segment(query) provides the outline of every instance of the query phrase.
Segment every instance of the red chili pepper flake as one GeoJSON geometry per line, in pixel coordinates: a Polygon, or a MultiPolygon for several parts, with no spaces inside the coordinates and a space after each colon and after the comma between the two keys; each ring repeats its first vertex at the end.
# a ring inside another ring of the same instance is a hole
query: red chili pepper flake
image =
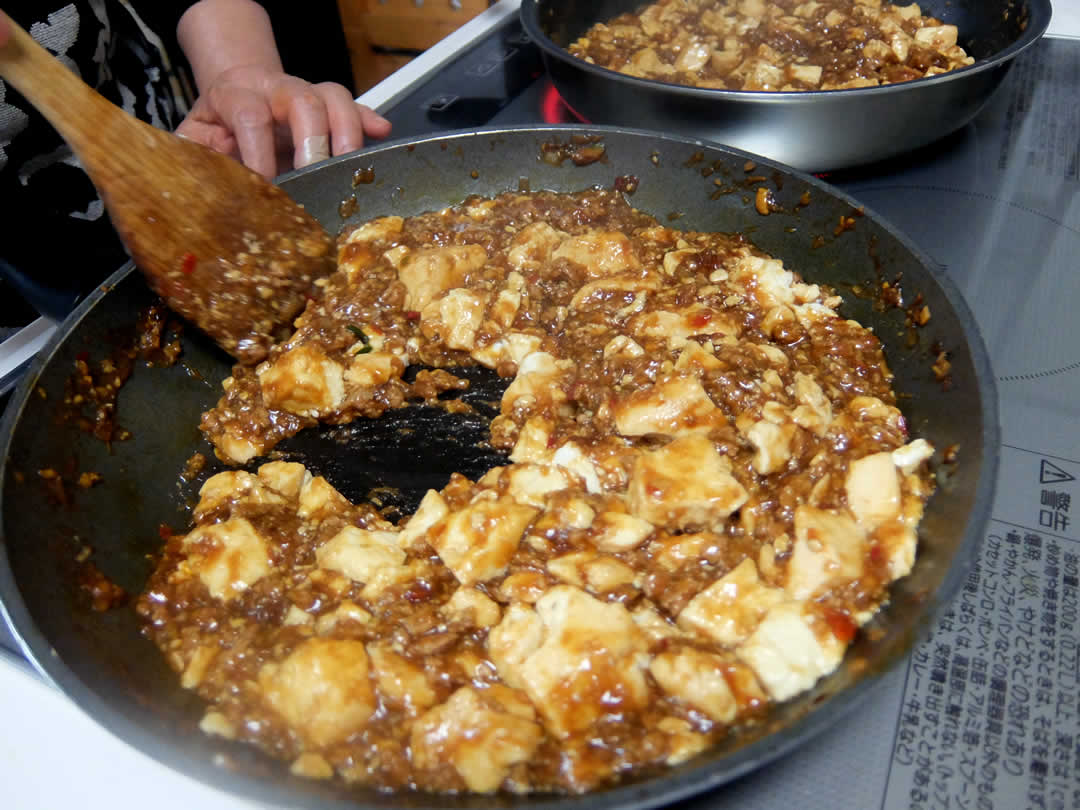
{"type": "Polygon", "coordinates": [[[173,536],[173,531],[167,524],[161,523],[158,527],[158,532],[159,536],[162,540],[167,541],[173,536]]]}
{"type": "Polygon", "coordinates": [[[190,252],[186,252],[182,258],[181,271],[185,274],[190,274],[194,271],[197,261],[196,256],[190,252]]]}
{"type": "Polygon", "coordinates": [[[403,314],[406,319],[411,321],[415,321],[420,319],[421,315],[420,311],[412,310],[406,310],[403,314]]]}
{"type": "Polygon", "coordinates": [[[848,615],[837,610],[830,609],[826,609],[824,618],[837,639],[843,643],[850,643],[856,634],[857,628],[855,624],[848,615]]]}
{"type": "Polygon", "coordinates": [[[690,318],[690,323],[692,327],[699,328],[706,326],[713,318],[713,313],[709,311],[702,311],[697,313],[690,318]]]}
{"type": "Polygon", "coordinates": [[[88,351],[80,351],[76,356],[76,361],[83,363],[88,363],[90,356],[88,351]]]}

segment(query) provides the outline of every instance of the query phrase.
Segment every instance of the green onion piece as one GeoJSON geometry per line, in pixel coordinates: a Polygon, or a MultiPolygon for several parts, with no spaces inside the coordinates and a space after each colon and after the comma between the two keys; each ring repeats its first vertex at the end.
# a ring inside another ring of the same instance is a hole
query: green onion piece
{"type": "Polygon", "coordinates": [[[353,356],[370,353],[373,350],[369,338],[362,328],[352,324],[347,324],[346,327],[352,334],[358,338],[363,345],[357,351],[353,353],[353,356]]]}

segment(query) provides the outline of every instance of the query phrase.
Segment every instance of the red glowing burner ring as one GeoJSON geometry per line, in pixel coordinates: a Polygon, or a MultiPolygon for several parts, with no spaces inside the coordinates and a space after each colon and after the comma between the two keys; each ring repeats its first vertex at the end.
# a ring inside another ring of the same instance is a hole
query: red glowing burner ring
{"type": "Polygon", "coordinates": [[[554,86],[549,81],[542,94],[540,109],[542,120],[549,124],[590,123],[586,118],[575,111],[563,100],[554,86]]]}

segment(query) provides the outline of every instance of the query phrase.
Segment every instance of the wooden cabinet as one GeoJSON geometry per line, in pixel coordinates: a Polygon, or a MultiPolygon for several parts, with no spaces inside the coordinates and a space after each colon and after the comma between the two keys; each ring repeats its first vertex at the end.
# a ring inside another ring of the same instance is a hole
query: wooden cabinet
{"type": "Polygon", "coordinates": [[[363,92],[487,8],[489,0],[337,0],[352,63],[357,93],[363,92]]]}

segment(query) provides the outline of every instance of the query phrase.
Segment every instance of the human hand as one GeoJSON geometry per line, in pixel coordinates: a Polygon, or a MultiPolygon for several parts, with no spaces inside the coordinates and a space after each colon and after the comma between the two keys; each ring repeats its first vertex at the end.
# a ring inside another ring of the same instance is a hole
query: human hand
{"type": "Polygon", "coordinates": [[[177,129],[177,133],[241,160],[252,169],[268,177],[336,155],[346,153],[362,147],[365,137],[382,138],[389,134],[392,124],[367,107],[356,103],[347,89],[336,83],[313,84],[279,71],[254,65],[231,68],[219,74],[200,96],[187,116],[177,129]]]}
{"type": "Polygon", "coordinates": [[[10,27],[8,23],[7,18],[3,12],[0,12],[0,47],[6,44],[6,43],[10,37],[10,27]]]}

